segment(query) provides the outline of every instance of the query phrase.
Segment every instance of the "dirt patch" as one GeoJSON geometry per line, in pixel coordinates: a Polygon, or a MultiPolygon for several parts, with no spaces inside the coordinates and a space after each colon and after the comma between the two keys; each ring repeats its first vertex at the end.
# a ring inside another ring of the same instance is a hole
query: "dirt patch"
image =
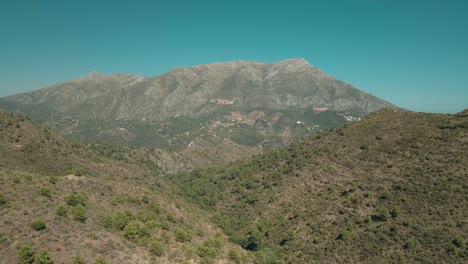
{"type": "Polygon", "coordinates": [[[87,178],[83,176],[77,176],[73,174],[71,174],[64,177],[64,178],[68,180],[74,181],[83,180],[87,178]]]}

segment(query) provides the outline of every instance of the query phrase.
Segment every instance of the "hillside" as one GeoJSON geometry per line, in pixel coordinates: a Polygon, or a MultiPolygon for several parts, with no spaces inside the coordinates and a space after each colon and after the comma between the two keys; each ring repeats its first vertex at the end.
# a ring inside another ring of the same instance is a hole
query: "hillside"
{"type": "Polygon", "coordinates": [[[230,165],[167,176],[168,186],[182,197],[212,213],[212,220],[220,226],[232,241],[253,252],[258,263],[277,263],[283,261],[289,263],[468,263],[468,224],[468,110],[455,115],[413,113],[387,109],[369,115],[361,121],[342,128],[332,129],[294,144],[285,149],[274,150],[251,159],[235,162],[230,165]]]}
{"type": "Polygon", "coordinates": [[[104,75],[94,72],[80,78],[28,93],[0,98],[0,108],[30,116],[34,120],[45,124],[67,138],[82,142],[95,142],[100,141],[114,144],[144,147],[153,147],[180,150],[188,150],[195,145],[200,147],[226,145],[218,149],[228,148],[243,149],[242,153],[251,154],[247,149],[285,145],[295,140],[325,128],[340,126],[382,108],[395,106],[332,77],[301,59],[292,59],[274,63],[262,63],[250,61],[240,61],[176,68],[163,75],[148,78],[127,74],[116,74],[104,75]]]}
{"type": "MultiPolygon", "coordinates": [[[[43,126],[33,124],[26,117],[0,110],[0,264],[18,263],[20,259],[51,259],[56,263],[203,263],[250,262],[250,254],[238,246],[228,242],[222,231],[208,222],[203,212],[170,195],[155,182],[159,173],[172,171],[166,169],[165,164],[173,158],[157,151],[100,145],[87,146],[67,141],[43,126]]],[[[182,157],[178,162],[185,169],[182,157]]]]}
{"type": "MultiPolygon", "coordinates": [[[[16,263],[21,256],[27,258],[34,250],[36,258],[51,258],[57,263],[71,263],[79,257],[91,263],[103,257],[108,263],[395,263],[462,263],[468,260],[467,234],[468,168],[468,110],[455,115],[415,113],[386,109],[369,115],[359,122],[325,131],[292,144],[288,147],[271,150],[248,159],[233,161],[227,165],[170,174],[192,168],[183,157],[156,150],[102,144],[84,145],[67,141],[43,126],[32,124],[26,116],[0,111],[0,238],[0,263],[16,263]]],[[[208,154],[215,157],[217,152],[213,151],[208,154]]]]}

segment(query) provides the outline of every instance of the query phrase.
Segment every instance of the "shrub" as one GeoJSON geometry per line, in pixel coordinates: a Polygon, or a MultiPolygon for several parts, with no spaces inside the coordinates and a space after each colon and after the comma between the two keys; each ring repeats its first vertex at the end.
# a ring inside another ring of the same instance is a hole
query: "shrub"
{"type": "Polygon", "coordinates": [[[21,181],[19,177],[17,176],[15,176],[12,178],[12,182],[16,184],[20,183],[21,181]]]}
{"type": "Polygon", "coordinates": [[[251,251],[256,251],[262,248],[265,242],[265,239],[263,235],[258,228],[254,227],[253,226],[249,232],[248,231],[247,238],[244,244],[244,248],[251,251]]]}
{"type": "Polygon", "coordinates": [[[22,264],[30,264],[34,263],[34,257],[35,253],[34,249],[30,246],[26,244],[22,244],[24,245],[21,245],[18,254],[19,262],[17,263],[22,264]]]}
{"type": "Polygon", "coordinates": [[[164,249],[164,245],[159,242],[154,242],[156,241],[149,243],[150,252],[155,255],[160,257],[161,256],[163,255],[164,249]]]}
{"type": "Polygon", "coordinates": [[[149,197],[145,194],[142,198],[142,202],[146,204],[150,203],[149,202],[149,197]]]}
{"type": "Polygon", "coordinates": [[[73,264],[86,264],[86,262],[82,257],[78,256],[77,255],[74,259],[73,264]]]}
{"type": "Polygon", "coordinates": [[[344,230],[338,235],[339,236],[335,239],[345,241],[349,240],[350,232],[348,230],[344,230]]]}
{"type": "Polygon", "coordinates": [[[104,226],[108,228],[112,227],[119,230],[123,230],[133,219],[134,221],[134,217],[132,213],[128,211],[118,211],[116,213],[105,218],[104,222],[104,226]]]}
{"type": "Polygon", "coordinates": [[[106,216],[103,220],[102,223],[105,228],[113,228],[114,224],[114,220],[112,215],[110,215],[106,216]]]}
{"type": "Polygon", "coordinates": [[[256,264],[265,264],[269,263],[267,261],[267,257],[265,253],[266,252],[260,251],[256,251],[254,255],[254,261],[252,261],[256,264]]]}
{"type": "Polygon", "coordinates": [[[39,231],[46,229],[46,225],[45,225],[44,221],[40,220],[37,220],[33,222],[32,221],[31,226],[34,230],[39,231]]]}
{"type": "Polygon", "coordinates": [[[85,202],[87,199],[87,194],[83,192],[79,193],[76,193],[71,195],[66,198],[66,203],[71,206],[76,206],[80,204],[80,205],[85,206],[85,202]]]}
{"type": "Polygon", "coordinates": [[[95,264],[108,264],[107,260],[102,256],[98,257],[95,261],[95,264]]]}
{"type": "Polygon", "coordinates": [[[66,207],[62,205],[61,204],[58,208],[57,206],[56,213],[57,215],[63,217],[67,216],[68,212],[68,211],[67,207],[66,207]]]}
{"type": "Polygon", "coordinates": [[[408,239],[404,246],[404,249],[409,250],[413,249],[414,248],[416,244],[416,240],[413,238],[409,238],[411,239],[408,239]]]}
{"type": "Polygon", "coordinates": [[[40,188],[39,191],[40,195],[46,197],[51,198],[51,190],[48,188],[44,186],[40,188]]]}
{"type": "Polygon", "coordinates": [[[7,200],[6,199],[2,193],[0,193],[0,205],[2,205],[6,204],[7,200]]]}
{"type": "Polygon", "coordinates": [[[74,207],[72,211],[73,215],[73,218],[77,221],[81,222],[85,222],[87,218],[86,215],[86,209],[83,205],[79,204],[78,205],[74,207]]]}
{"type": "Polygon", "coordinates": [[[185,230],[178,228],[176,229],[175,230],[175,240],[179,242],[188,242],[192,240],[193,236],[193,234],[191,230],[185,230]]]}
{"type": "Polygon", "coordinates": [[[237,264],[243,263],[242,262],[242,256],[236,251],[232,249],[230,249],[229,252],[229,258],[235,262],[237,264]]]}
{"type": "Polygon", "coordinates": [[[49,182],[52,184],[56,184],[58,182],[58,178],[55,176],[50,176],[49,178],[49,182]]]}
{"type": "Polygon", "coordinates": [[[150,235],[148,227],[137,222],[132,222],[125,226],[123,233],[124,237],[130,240],[135,240],[139,238],[147,237],[151,236],[150,235]]]}
{"type": "Polygon", "coordinates": [[[372,220],[375,221],[379,222],[382,221],[387,221],[391,216],[391,215],[387,208],[381,207],[377,209],[376,214],[372,216],[372,220]]]}
{"type": "Polygon", "coordinates": [[[466,243],[464,239],[462,237],[458,237],[453,240],[452,241],[452,242],[455,246],[459,248],[463,248],[464,247],[466,243]]]}
{"type": "Polygon", "coordinates": [[[216,247],[211,247],[207,245],[202,244],[200,245],[199,245],[197,249],[198,253],[199,256],[203,258],[210,258],[214,259],[218,256],[219,252],[216,247]]]}
{"type": "Polygon", "coordinates": [[[150,220],[146,222],[145,221],[145,225],[151,230],[157,227],[158,225],[158,223],[154,220],[150,220]]]}
{"type": "Polygon", "coordinates": [[[393,219],[394,218],[395,218],[399,216],[401,212],[401,210],[397,207],[394,208],[393,207],[390,213],[393,219]]]}
{"type": "Polygon", "coordinates": [[[54,263],[51,258],[49,252],[45,249],[43,249],[39,251],[35,258],[35,264],[52,264],[54,263]]]}

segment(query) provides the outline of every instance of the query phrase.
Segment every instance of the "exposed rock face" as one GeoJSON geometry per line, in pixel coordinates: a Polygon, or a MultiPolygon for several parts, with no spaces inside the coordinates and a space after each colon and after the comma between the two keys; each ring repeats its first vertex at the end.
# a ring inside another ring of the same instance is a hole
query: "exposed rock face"
{"type": "MultiPolygon", "coordinates": [[[[309,130],[315,125],[322,127],[337,125],[347,121],[343,117],[341,121],[318,117],[321,113],[314,113],[314,108],[327,108],[329,113],[333,113],[334,119],[339,119],[338,115],[361,116],[385,107],[394,107],[392,104],[359,90],[348,84],[337,80],[301,59],[290,59],[276,63],[262,63],[247,61],[240,61],[176,68],[163,75],[149,78],[126,74],[118,74],[104,75],[94,72],[80,78],[29,93],[16,95],[0,99],[0,107],[28,115],[41,122],[45,122],[64,134],[79,140],[100,140],[137,145],[166,146],[181,138],[179,134],[188,132],[197,135],[186,135],[183,145],[196,140],[200,136],[208,132],[205,128],[216,122],[225,122],[224,115],[234,111],[247,115],[253,111],[263,111],[266,116],[245,123],[252,127],[264,121],[266,126],[254,128],[264,136],[281,136],[289,122],[296,123],[296,118],[311,119],[307,123],[309,130]],[[282,121],[280,127],[261,132],[267,128],[268,119],[280,113],[282,121]],[[109,135],[120,134],[123,128],[136,137],[116,136],[113,140],[109,135]],[[155,134],[175,126],[179,128],[167,134],[167,138],[155,134]],[[112,134],[108,129],[120,129],[112,134]],[[187,124],[188,120],[192,120],[193,124],[187,124]]],[[[261,138],[256,144],[265,143],[261,138]]],[[[225,134],[223,139],[231,137],[225,134]]]]}

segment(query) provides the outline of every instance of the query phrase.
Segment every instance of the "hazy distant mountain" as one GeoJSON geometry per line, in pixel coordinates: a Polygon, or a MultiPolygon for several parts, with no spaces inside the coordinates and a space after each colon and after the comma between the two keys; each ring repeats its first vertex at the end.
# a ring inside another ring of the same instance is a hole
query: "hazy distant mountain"
{"type": "Polygon", "coordinates": [[[296,137],[306,135],[323,128],[340,125],[382,108],[395,106],[383,100],[361,91],[350,85],[335,79],[301,59],[292,59],[274,63],[262,63],[250,61],[237,61],[180,68],[176,68],[163,75],[149,78],[126,74],[103,75],[93,72],[80,78],[28,93],[11,96],[0,99],[0,107],[31,116],[35,120],[45,123],[69,138],[85,142],[90,141],[102,141],[139,146],[173,147],[179,149],[203,143],[217,145],[223,142],[249,146],[286,144],[296,137]]]}

